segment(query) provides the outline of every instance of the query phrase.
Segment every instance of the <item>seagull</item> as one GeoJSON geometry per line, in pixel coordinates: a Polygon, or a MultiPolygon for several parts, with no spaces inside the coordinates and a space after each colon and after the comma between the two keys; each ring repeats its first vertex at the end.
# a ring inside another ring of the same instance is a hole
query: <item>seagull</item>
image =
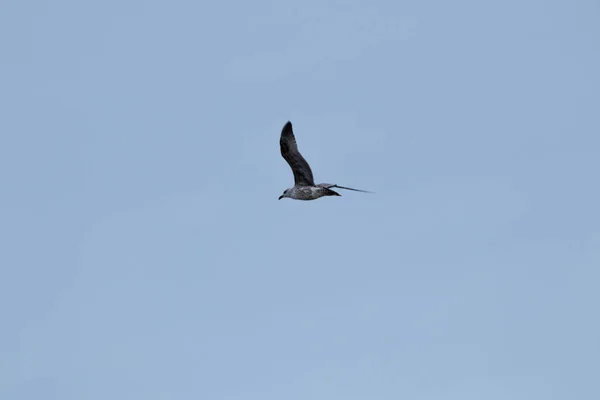
{"type": "Polygon", "coordinates": [[[315,184],[312,171],[308,163],[299,152],[293,131],[291,122],[289,120],[284,126],[281,133],[280,142],[280,147],[282,156],[291,167],[294,177],[294,186],[285,190],[279,199],[288,198],[299,200],[314,200],[324,196],[342,196],[331,189],[336,188],[368,193],[373,193],[367,191],[340,186],[336,184],[331,184],[325,183],[315,184]]]}

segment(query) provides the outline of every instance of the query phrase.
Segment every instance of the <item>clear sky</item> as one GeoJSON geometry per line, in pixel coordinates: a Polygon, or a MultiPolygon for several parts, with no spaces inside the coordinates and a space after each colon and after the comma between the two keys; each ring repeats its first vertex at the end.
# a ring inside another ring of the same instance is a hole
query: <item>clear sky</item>
{"type": "Polygon", "coordinates": [[[0,394],[2,400],[128,400],[132,399],[257,400],[357,399],[465,400],[598,399],[600,362],[600,184],[600,4],[597,0],[417,1],[176,1],[109,0],[93,2],[4,0],[0,8],[0,394]],[[276,199],[294,180],[279,152],[279,132],[286,121],[292,120],[300,149],[312,166],[316,180],[376,191],[374,195],[349,192],[311,202],[276,199]]]}

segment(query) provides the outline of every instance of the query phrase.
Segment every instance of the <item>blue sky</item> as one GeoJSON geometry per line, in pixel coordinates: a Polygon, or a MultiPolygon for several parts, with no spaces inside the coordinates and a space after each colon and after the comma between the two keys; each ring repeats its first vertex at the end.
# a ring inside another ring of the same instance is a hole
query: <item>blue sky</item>
{"type": "Polygon", "coordinates": [[[600,135],[600,4],[595,1],[381,1],[227,2],[111,0],[103,1],[4,1],[0,15],[0,241],[0,399],[201,399],[345,399],[599,399],[600,322],[597,317],[600,255],[600,135]],[[294,180],[279,152],[279,130],[288,119],[293,122],[300,149],[313,167],[316,180],[376,191],[375,196],[343,191],[342,196],[310,202],[276,199],[294,180]]]}

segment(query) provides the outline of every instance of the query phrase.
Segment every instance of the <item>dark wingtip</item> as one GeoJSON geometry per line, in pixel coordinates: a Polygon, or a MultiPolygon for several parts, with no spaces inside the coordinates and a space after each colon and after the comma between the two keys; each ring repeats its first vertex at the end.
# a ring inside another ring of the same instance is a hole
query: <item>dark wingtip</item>
{"type": "Polygon", "coordinates": [[[292,129],[292,123],[289,121],[287,121],[284,126],[283,129],[283,131],[289,131],[287,130],[291,131],[292,129]]]}

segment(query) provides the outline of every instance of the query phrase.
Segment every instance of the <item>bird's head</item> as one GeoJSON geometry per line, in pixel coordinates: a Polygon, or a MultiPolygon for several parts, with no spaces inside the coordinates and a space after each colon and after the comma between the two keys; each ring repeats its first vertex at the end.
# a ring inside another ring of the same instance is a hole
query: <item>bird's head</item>
{"type": "Polygon", "coordinates": [[[290,197],[291,188],[287,188],[289,189],[284,190],[283,194],[277,199],[281,200],[282,198],[289,197],[290,197]]]}

